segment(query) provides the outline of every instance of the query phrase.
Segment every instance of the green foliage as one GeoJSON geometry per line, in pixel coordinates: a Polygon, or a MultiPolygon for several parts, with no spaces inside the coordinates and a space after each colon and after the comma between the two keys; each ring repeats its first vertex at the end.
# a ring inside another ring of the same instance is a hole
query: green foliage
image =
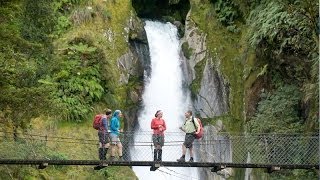
{"type": "Polygon", "coordinates": [[[280,54],[295,55],[299,54],[302,55],[310,55],[310,52],[314,51],[314,39],[313,35],[314,31],[310,22],[303,14],[302,10],[298,8],[291,8],[291,6],[287,4],[280,3],[276,1],[266,1],[255,8],[251,13],[248,19],[248,25],[250,26],[250,30],[248,34],[250,38],[249,41],[251,45],[255,48],[263,48],[265,54],[272,53],[274,57],[279,57],[280,54]],[[288,7],[291,9],[286,9],[288,7]]]}
{"type": "Polygon", "coordinates": [[[61,35],[68,30],[71,26],[70,18],[69,18],[71,11],[72,7],[74,7],[80,5],[84,3],[84,0],[56,0],[52,2],[52,9],[54,10],[56,17],[56,25],[55,25],[53,34],[57,36],[59,36],[61,35]]]}
{"type": "Polygon", "coordinates": [[[55,11],[65,12],[70,10],[72,6],[79,5],[80,5],[86,1],[84,0],[54,0],[53,2],[53,6],[55,11]]]}
{"type": "MultiPolygon", "coordinates": [[[[62,159],[69,159],[65,155],[54,151],[46,146],[44,141],[37,141],[29,140],[33,138],[27,137],[20,137],[17,141],[13,141],[9,139],[2,139],[0,145],[0,157],[4,159],[56,159],[54,160],[62,159]],[[8,151],[8,149],[12,149],[12,151],[8,151]]],[[[24,179],[27,177],[33,178],[41,176],[41,171],[36,170],[36,167],[28,166],[12,166],[9,168],[5,166],[0,166],[1,175],[0,173],[0,179],[9,179],[9,177],[15,179],[24,179]]],[[[60,171],[66,167],[60,166],[53,166],[53,168],[60,170],[60,171]]]]}
{"type": "Polygon", "coordinates": [[[81,25],[83,23],[91,22],[93,20],[94,16],[93,10],[91,9],[86,8],[88,7],[80,7],[73,11],[73,12],[70,18],[73,23],[73,24],[77,25],[81,25]]]}
{"type": "Polygon", "coordinates": [[[315,56],[312,61],[311,76],[310,80],[307,81],[303,86],[304,97],[303,98],[303,102],[309,105],[309,108],[307,113],[308,119],[306,129],[309,131],[311,131],[319,129],[319,79],[319,61],[318,56],[315,56]]]}
{"type": "Polygon", "coordinates": [[[82,42],[74,42],[70,44],[69,48],[64,51],[64,55],[61,56],[61,61],[57,65],[53,71],[53,76],[38,82],[48,85],[52,85],[57,89],[52,92],[53,97],[63,113],[62,114],[66,120],[82,121],[88,113],[92,111],[92,106],[94,102],[100,100],[104,92],[104,87],[102,84],[102,75],[99,61],[103,56],[101,51],[96,48],[82,42]]]}
{"type": "Polygon", "coordinates": [[[134,180],[139,179],[135,177],[131,172],[124,168],[122,169],[120,169],[116,167],[107,167],[109,168],[104,168],[104,169],[99,171],[99,174],[103,175],[104,177],[105,178],[109,180],[128,180],[130,179],[134,180]]]}
{"type": "Polygon", "coordinates": [[[80,25],[85,23],[92,22],[96,17],[100,17],[104,20],[110,20],[111,18],[111,14],[108,10],[103,7],[96,5],[98,6],[90,7],[92,6],[82,7],[78,7],[72,12],[70,18],[72,23],[76,25],[80,25]]]}
{"type": "Polygon", "coordinates": [[[278,172],[274,172],[271,174],[270,175],[270,180],[286,180],[290,179],[288,177],[292,177],[291,179],[300,179],[317,180],[319,178],[318,174],[316,170],[310,170],[299,169],[295,170],[282,170],[278,172]]]}
{"type": "Polygon", "coordinates": [[[189,46],[188,42],[184,42],[181,47],[182,49],[182,51],[184,55],[187,59],[191,59],[190,58],[193,52],[193,49],[189,47],[189,46]]]}
{"type": "Polygon", "coordinates": [[[52,4],[51,0],[44,0],[40,1],[26,0],[25,2],[25,6],[23,14],[24,14],[24,17],[22,22],[21,33],[24,38],[31,41],[38,42],[48,42],[49,40],[49,35],[53,32],[56,21],[55,14],[53,10],[52,4]]]}
{"type": "Polygon", "coordinates": [[[57,23],[55,27],[55,31],[54,33],[58,35],[60,35],[68,29],[71,25],[70,21],[69,20],[66,16],[61,15],[61,17],[60,15],[57,19],[57,23]]]}
{"type": "Polygon", "coordinates": [[[217,19],[224,25],[227,26],[228,30],[232,32],[239,32],[239,28],[238,30],[235,24],[234,26],[234,21],[238,18],[240,17],[238,9],[236,5],[233,1],[229,0],[225,1],[226,0],[211,0],[212,3],[214,3],[215,8],[214,8],[217,15],[217,19]]]}
{"type": "Polygon", "coordinates": [[[51,102],[46,94],[51,90],[44,87],[33,87],[29,88],[27,87],[19,88],[12,86],[2,87],[2,92],[1,90],[2,95],[0,97],[0,109],[4,113],[5,119],[9,119],[15,128],[21,127],[22,128],[28,128],[28,123],[32,117],[35,117],[48,112],[55,106],[53,105],[50,106],[51,102]]]}
{"type": "MultiPolygon", "coordinates": [[[[5,123],[12,123],[14,128],[27,127],[30,118],[43,114],[49,111],[50,100],[48,99],[47,95],[51,89],[49,88],[40,86],[37,81],[43,74],[42,64],[48,59],[47,50],[44,50],[42,43],[34,43],[24,39],[21,36],[21,23],[27,20],[26,17],[22,16],[23,8],[25,4],[22,2],[20,3],[9,3],[4,6],[0,7],[0,19],[3,21],[0,24],[0,39],[1,37],[0,46],[1,47],[0,54],[0,87],[1,91],[0,102],[0,110],[4,115],[5,123]]],[[[47,44],[49,49],[49,44],[47,44]]]]}
{"type": "Polygon", "coordinates": [[[299,117],[299,102],[301,98],[301,94],[299,90],[296,86],[292,85],[282,85],[277,88],[274,92],[262,92],[261,96],[262,100],[259,102],[256,113],[248,123],[249,131],[255,133],[274,133],[272,132],[280,133],[297,132],[301,132],[302,128],[300,127],[302,126],[301,117],[299,117]]]}
{"type": "MultiPolygon", "coordinates": [[[[86,115],[92,115],[91,112],[96,103],[101,103],[103,107],[107,105],[113,107],[113,103],[122,98],[122,94],[118,95],[114,88],[118,86],[117,79],[118,71],[115,59],[127,51],[127,45],[123,36],[114,36],[115,42],[110,43],[105,39],[100,30],[107,27],[117,35],[123,32],[130,14],[129,7],[121,5],[130,3],[123,1],[112,6],[106,1],[66,0],[43,1],[15,0],[13,1],[0,1],[0,98],[0,122],[3,130],[18,132],[25,131],[31,128],[30,121],[35,119],[40,119],[48,114],[53,122],[64,116],[69,120],[80,121],[84,120],[86,115]],[[92,27],[82,23],[81,28],[74,28],[74,24],[71,23],[70,18],[75,9],[82,8],[83,6],[92,7],[92,27]],[[122,15],[117,17],[116,21],[109,22],[111,15],[115,11],[122,15]],[[107,11],[106,7],[116,7],[107,11]]],[[[0,179],[49,179],[53,177],[60,179],[75,179],[79,178],[90,179],[102,179],[106,176],[101,176],[96,172],[92,171],[92,167],[50,166],[44,170],[39,170],[34,166],[10,166],[0,166],[0,179]]],[[[0,158],[39,159],[67,159],[75,154],[81,153],[83,149],[79,150],[73,144],[67,149],[78,150],[67,154],[59,151],[60,145],[54,148],[42,144],[36,144],[19,138],[13,139],[15,143],[7,142],[0,138],[0,158]],[[7,151],[12,148],[16,151],[7,151]]],[[[134,177],[129,167],[118,167],[114,169],[123,169],[122,177],[116,170],[111,177],[116,178],[134,177]]],[[[91,149],[85,151],[85,155],[79,157],[83,159],[89,158],[97,158],[91,149]]],[[[75,134],[82,132],[90,132],[88,123],[84,131],[77,130],[75,134]]],[[[73,125],[64,130],[69,133],[71,129],[76,126],[73,125]]],[[[49,129],[44,128],[39,131],[43,132],[49,129]]],[[[93,145],[94,150],[98,149],[93,145]]]]}
{"type": "Polygon", "coordinates": [[[203,77],[203,73],[206,63],[206,59],[203,59],[203,60],[197,63],[195,67],[195,76],[196,76],[195,78],[190,85],[191,95],[193,99],[197,97],[195,96],[199,93],[201,86],[201,82],[203,77]]]}

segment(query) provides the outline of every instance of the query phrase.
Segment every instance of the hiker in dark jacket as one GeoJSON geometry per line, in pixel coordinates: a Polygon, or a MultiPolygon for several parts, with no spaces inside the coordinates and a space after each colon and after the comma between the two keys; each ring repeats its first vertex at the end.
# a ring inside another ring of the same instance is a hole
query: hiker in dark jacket
{"type": "Polygon", "coordinates": [[[99,159],[102,160],[106,160],[106,156],[108,149],[110,145],[110,141],[109,137],[108,128],[109,122],[108,122],[111,116],[112,112],[110,109],[107,109],[105,115],[102,115],[102,127],[101,125],[98,131],[99,143],[99,159]]]}

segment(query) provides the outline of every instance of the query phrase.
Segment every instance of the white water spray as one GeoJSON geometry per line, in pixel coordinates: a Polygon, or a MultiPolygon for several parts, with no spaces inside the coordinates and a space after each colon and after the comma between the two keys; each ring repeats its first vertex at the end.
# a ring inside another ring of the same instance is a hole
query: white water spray
{"type": "MultiPolygon", "coordinates": [[[[169,23],[163,23],[150,21],[146,21],[145,31],[146,30],[149,46],[151,62],[151,74],[146,81],[145,90],[143,96],[143,103],[144,107],[138,118],[139,124],[134,137],[135,145],[131,150],[131,159],[134,161],[153,161],[153,147],[148,144],[142,144],[138,145],[139,143],[150,142],[152,133],[150,126],[151,121],[156,111],[161,109],[163,112],[163,118],[166,122],[167,128],[165,132],[165,145],[163,148],[163,161],[174,161],[181,156],[181,142],[176,146],[166,146],[168,134],[175,132],[180,132],[178,137],[180,142],[184,140],[184,134],[178,129],[184,123],[184,113],[190,106],[188,95],[183,92],[182,85],[182,71],[180,66],[179,47],[179,40],[177,36],[177,28],[173,25],[169,23]]],[[[155,171],[150,171],[149,167],[133,167],[133,169],[140,180],[149,179],[155,180],[160,179],[172,180],[175,179],[198,179],[198,174],[196,168],[192,168],[188,167],[184,168],[162,167],[155,171]]]]}

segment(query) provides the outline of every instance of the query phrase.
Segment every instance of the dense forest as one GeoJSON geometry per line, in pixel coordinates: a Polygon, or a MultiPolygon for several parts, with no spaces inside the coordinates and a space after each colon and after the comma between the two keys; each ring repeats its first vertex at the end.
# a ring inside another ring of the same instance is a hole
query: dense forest
{"type": "MultiPolygon", "coordinates": [[[[227,131],[257,133],[319,133],[319,3],[313,0],[192,0],[176,0],[164,1],[163,6],[157,6],[158,1],[128,0],[0,0],[0,154],[0,158],[27,158],[72,159],[73,154],[61,153],[71,147],[83,158],[97,159],[96,149],[83,150],[77,146],[62,147],[44,143],[26,141],[27,134],[34,133],[67,136],[73,134],[79,138],[96,138],[96,133],[91,126],[92,116],[106,108],[131,110],[139,106],[139,95],[143,86],[143,73],[131,74],[122,78],[125,70],[120,67],[118,60],[129,51],[131,42],[141,36],[135,31],[140,27],[133,27],[132,21],[140,22],[140,18],[153,18],[165,21],[181,21],[180,36],[183,37],[186,12],[191,11],[191,17],[197,26],[206,34],[209,53],[214,59],[215,67],[219,68],[226,80],[230,90],[229,112],[218,117],[203,118],[205,123],[215,123],[217,119],[222,119],[226,125],[227,131]],[[160,7],[162,11],[152,11],[160,7]],[[230,45],[237,44],[238,48],[230,45]]],[[[125,179],[129,177],[136,178],[133,172],[127,167],[113,167],[97,173],[86,167],[49,167],[45,170],[39,170],[32,166],[0,166],[0,179],[49,179],[53,177],[60,179],[76,179],[80,177],[94,179],[125,179]]],[[[272,179],[293,177],[293,179],[305,177],[314,178],[318,175],[316,171],[292,171],[269,177],[272,179]]],[[[191,93],[198,94],[201,77],[197,76],[190,86],[191,93]]],[[[183,56],[190,57],[194,51],[186,44],[182,44],[183,56]]],[[[203,70],[203,62],[195,67],[198,72],[203,70]]],[[[122,125],[129,129],[129,123],[124,121],[122,125]]]]}

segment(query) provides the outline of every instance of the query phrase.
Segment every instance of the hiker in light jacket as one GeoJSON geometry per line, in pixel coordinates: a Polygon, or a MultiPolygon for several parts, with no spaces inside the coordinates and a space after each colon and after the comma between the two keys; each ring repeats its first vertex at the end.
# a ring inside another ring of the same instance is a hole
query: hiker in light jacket
{"type": "Polygon", "coordinates": [[[119,133],[123,132],[122,131],[122,129],[120,129],[120,119],[122,116],[122,114],[120,110],[115,110],[111,119],[110,126],[110,130],[111,148],[111,159],[109,160],[114,160],[116,149],[116,145],[118,148],[118,152],[119,160],[123,160],[122,148],[122,144],[119,137],[119,133]]]}
{"type": "Polygon", "coordinates": [[[185,122],[182,127],[179,128],[186,133],[185,136],[185,140],[182,146],[182,156],[178,159],[176,160],[179,162],[185,162],[185,157],[187,149],[188,148],[190,152],[190,158],[189,162],[194,162],[193,153],[193,143],[195,139],[195,138],[194,134],[198,134],[200,131],[200,125],[198,121],[194,121],[192,116],[192,112],[191,110],[187,110],[189,111],[185,112],[185,122]]]}

